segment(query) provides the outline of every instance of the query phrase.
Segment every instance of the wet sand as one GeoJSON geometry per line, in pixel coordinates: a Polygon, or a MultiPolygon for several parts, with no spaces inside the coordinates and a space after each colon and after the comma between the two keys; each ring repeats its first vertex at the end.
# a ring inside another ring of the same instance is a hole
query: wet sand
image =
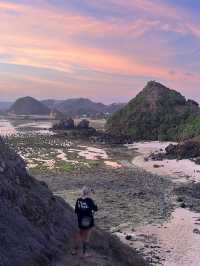
{"type": "Polygon", "coordinates": [[[132,164],[137,167],[144,169],[152,173],[164,176],[170,177],[172,181],[177,182],[184,182],[193,181],[200,182],[200,165],[195,164],[194,162],[188,159],[178,160],[172,159],[174,160],[162,160],[158,161],[148,160],[145,159],[153,152],[158,152],[156,151],[164,150],[171,142],[160,142],[156,141],[154,142],[142,142],[133,144],[128,146],[129,149],[137,149],[138,155],[132,160],[132,164]]]}
{"type": "MultiPolygon", "coordinates": [[[[200,266],[200,255],[199,251],[200,243],[200,218],[200,214],[183,208],[176,208],[168,220],[161,224],[155,222],[141,227],[137,227],[135,232],[132,232],[128,227],[123,229],[121,233],[117,233],[120,238],[123,241],[137,249],[146,256],[152,265],[175,266],[200,266]],[[130,236],[131,240],[126,240],[126,235],[130,236]],[[197,233],[193,232],[194,228],[197,233]]],[[[136,150],[139,153],[133,158],[132,163],[134,166],[154,174],[168,178],[177,185],[186,184],[189,182],[200,182],[200,166],[189,160],[170,160],[154,161],[145,159],[153,152],[162,152],[169,143],[163,142],[142,142],[128,145],[128,148],[136,150]]]]}
{"type": "Polygon", "coordinates": [[[160,225],[147,225],[142,227],[138,227],[136,231],[132,232],[127,229],[122,233],[118,233],[118,235],[122,241],[131,246],[132,246],[142,252],[149,260],[152,265],[177,266],[200,266],[200,256],[199,252],[200,242],[200,234],[192,232],[195,229],[200,230],[200,214],[194,213],[188,210],[180,208],[177,208],[172,214],[169,220],[160,225]],[[124,238],[124,233],[132,237],[129,241],[124,238]]]}

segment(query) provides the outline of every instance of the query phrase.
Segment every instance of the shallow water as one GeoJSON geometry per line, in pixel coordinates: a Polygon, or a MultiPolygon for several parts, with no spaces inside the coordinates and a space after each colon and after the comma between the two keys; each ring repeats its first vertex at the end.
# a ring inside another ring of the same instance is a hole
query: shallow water
{"type": "Polygon", "coordinates": [[[15,132],[17,132],[15,128],[9,121],[4,119],[0,119],[0,136],[7,136],[12,135],[17,133],[15,132]]]}
{"type": "Polygon", "coordinates": [[[17,121],[17,123],[13,122],[10,121],[6,119],[0,118],[0,136],[6,136],[15,135],[18,133],[20,133],[29,132],[31,128],[33,129],[32,133],[34,132],[38,134],[51,134],[53,133],[49,130],[52,126],[52,122],[50,121],[36,121],[24,123],[23,119],[21,122],[17,121]],[[28,129],[24,131],[25,128],[27,128],[28,129]]]}

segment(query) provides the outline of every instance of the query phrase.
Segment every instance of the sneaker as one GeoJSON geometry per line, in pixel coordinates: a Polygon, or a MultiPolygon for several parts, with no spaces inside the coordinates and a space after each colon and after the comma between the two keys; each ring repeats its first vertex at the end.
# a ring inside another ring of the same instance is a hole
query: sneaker
{"type": "Polygon", "coordinates": [[[92,253],[90,252],[85,252],[83,255],[83,257],[87,258],[92,256],[92,253]]]}
{"type": "Polygon", "coordinates": [[[76,249],[74,249],[71,251],[71,255],[76,256],[74,255],[78,255],[78,249],[74,248],[76,249]]]}

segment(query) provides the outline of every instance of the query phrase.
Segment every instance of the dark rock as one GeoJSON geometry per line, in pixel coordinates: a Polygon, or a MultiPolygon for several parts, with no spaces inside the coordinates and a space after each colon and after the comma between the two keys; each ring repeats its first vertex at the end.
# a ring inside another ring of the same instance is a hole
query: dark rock
{"type": "Polygon", "coordinates": [[[90,122],[88,120],[84,119],[80,121],[77,126],[77,129],[81,130],[82,129],[88,129],[89,127],[90,122]]]}
{"type": "MultiPolygon", "coordinates": [[[[193,159],[193,160],[196,164],[200,165],[200,157],[198,155],[198,157],[193,159]]],[[[200,171],[198,169],[196,172],[200,173],[200,171]]]]}
{"type": "Polygon", "coordinates": [[[61,120],[57,123],[53,125],[52,129],[55,130],[71,130],[75,128],[74,120],[71,118],[67,119],[63,119],[61,120]]]}
{"type": "Polygon", "coordinates": [[[176,154],[176,145],[170,144],[165,148],[166,155],[170,155],[175,156],[176,154]]]}
{"type": "Polygon", "coordinates": [[[153,167],[156,168],[160,168],[165,166],[161,165],[154,164],[153,167]]]}
{"type": "Polygon", "coordinates": [[[192,106],[198,107],[199,105],[196,101],[189,99],[188,98],[187,103],[190,104],[192,106]]]}
{"type": "Polygon", "coordinates": [[[125,239],[129,241],[133,238],[132,237],[131,235],[126,235],[125,239]]]}
{"type": "Polygon", "coordinates": [[[148,157],[152,160],[157,161],[162,161],[164,158],[164,153],[153,153],[148,157]]]}
{"type": "Polygon", "coordinates": [[[180,205],[181,208],[186,208],[186,205],[183,201],[180,205]]]}
{"type": "Polygon", "coordinates": [[[167,147],[166,148],[166,156],[169,158],[186,159],[188,159],[198,157],[200,156],[200,142],[198,142],[194,140],[189,140],[182,142],[177,145],[173,145],[171,144],[167,147]]]}
{"type": "Polygon", "coordinates": [[[178,197],[177,200],[177,202],[183,202],[183,199],[180,197],[178,197]]]}
{"type": "Polygon", "coordinates": [[[200,230],[196,228],[193,230],[193,233],[198,234],[200,234],[200,230]]]}

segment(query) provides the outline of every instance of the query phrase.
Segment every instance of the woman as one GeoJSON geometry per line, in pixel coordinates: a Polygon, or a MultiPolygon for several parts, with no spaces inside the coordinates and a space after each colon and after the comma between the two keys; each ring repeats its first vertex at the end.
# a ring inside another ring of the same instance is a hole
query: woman
{"type": "Polygon", "coordinates": [[[92,191],[89,187],[84,186],[82,190],[82,195],[81,197],[77,199],[75,207],[75,213],[77,214],[79,230],[78,234],[76,238],[76,245],[75,250],[73,253],[74,255],[77,254],[78,244],[78,242],[82,244],[83,252],[84,255],[89,255],[87,252],[91,233],[94,226],[94,213],[98,210],[97,206],[91,198],[90,196],[92,191]]]}

